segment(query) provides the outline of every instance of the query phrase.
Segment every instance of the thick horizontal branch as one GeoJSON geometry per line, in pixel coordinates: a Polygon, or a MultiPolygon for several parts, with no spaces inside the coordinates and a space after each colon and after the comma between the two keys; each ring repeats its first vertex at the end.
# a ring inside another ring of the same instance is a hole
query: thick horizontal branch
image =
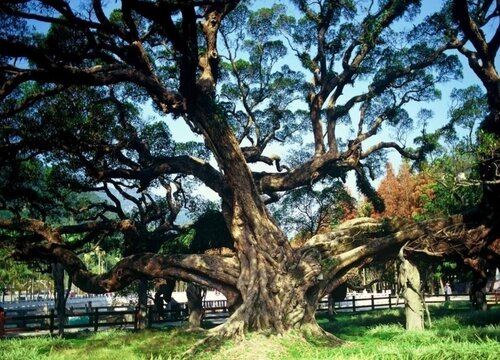
{"type": "Polygon", "coordinates": [[[50,243],[59,244],[63,243],[59,232],[55,229],[41,220],[33,219],[16,219],[0,219],[0,229],[5,229],[14,231],[18,231],[24,233],[33,233],[38,235],[50,243]]]}
{"type": "Polygon", "coordinates": [[[498,244],[500,240],[495,237],[494,225],[481,224],[474,220],[467,220],[463,215],[457,215],[446,218],[419,222],[402,219],[391,219],[377,220],[369,218],[354,219],[343,224],[336,230],[330,233],[315,236],[306,242],[302,251],[314,248],[322,254],[322,258],[329,259],[329,263],[334,264],[334,271],[330,272],[331,276],[335,276],[339,272],[365,259],[372,261],[382,260],[396,256],[402,245],[409,242],[409,248],[414,252],[433,254],[435,256],[459,258],[463,259],[483,255],[500,259],[500,253],[493,244],[498,244]]]}
{"type": "MultiPolygon", "coordinates": [[[[184,100],[181,95],[176,92],[167,90],[155,75],[147,74],[138,70],[131,66],[123,64],[113,64],[104,66],[99,65],[84,69],[73,66],[66,65],[62,66],[52,66],[46,69],[40,69],[30,70],[18,69],[0,88],[0,99],[4,98],[22,84],[31,81],[48,84],[93,86],[110,85],[125,82],[131,82],[143,87],[160,106],[165,113],[173,113],[180,114],[185,112],[185,107],[184,100]]],[[[0,51],[3,55],[5,51],[0,51]]]]}
{"type": "Polygon", "coordinates": [[[418,160],[419,158],[418,154],[413,153],[406,150],[398,144],[394,142],[381,142],[379,143],[374,145],[370,147],[366,150],[361,153],[360,159],[364,159],[371,155],[373,153],[383,149],[387,149],[391,148],[394,149],[400,153],[403,157],[408,158],[414,160],[418,160]]]}
{"type": "Polygon", "coordinates": [[[75,253],[60,245],[50,244],[44,246],[28,246],[18,250],[14,255],[19,260],[30,260],[53,261],[62,263],[75,285],[84,291],[91,293],[102,293],[118,291],[126,287],[135,280],[143,278],[151,279],[156,278],[172,278],[189,282],[195,282],[207,286],[218,288],[230,289],[235,287],[239,273],[239,264],[236,257],[227,257],[211,255],[174,255],[166,256],[150,253],[138,254],[127,257],[118,262],[109,272],[99,275],[89,272],[83,262],[75,253]]]}
{"type": "MultiPolygon", "coordinates": [[[[322,281],[323,289],[329,289],[331,281],[345,275],[351,270],[372,262],[383,261],[396,257],[402,245],[408,242],[407,252],[460,259],[466,262],[476,261],[479,256],[487,257],[494,263],[498,263],[500,258],[500,239],[495,224],[482,224],[477,219],[467,218],[461,215],[457,215],[446,218],[419,222],[406,219],[389,219],[379,220],[368,218],[360,218],[348,221],[329,233],[317,235],[308,240],[303,247],[297,250],[297,258],[315,257],[322,268],[311,276],[325,275],[322,281]]],[[[98,275],[90,273],[80,258],[63,243],[50,240],[53,233],[90,230],[97,229],[90,224],[64,227],[53,229],[36,220],[19,222],[1,220],[0,227],[7,229],[22,229],[26,234],[30,228],[32,233],[44,237],[46,241],[33,242],[20,245],[15,254],[19,260],[58,262],[63,264],[75,285],[87,292],[98,293],[117,291],[129,285],[132,281],[142,278],[150,279],[154,278],[177,279],[217,288],[226,293],[239,294],[236,288],[240,273],[240,264],[237,256],[201,255],[161,255],[153,253],[136,254],[122,259],[106,274],[98,275]]]]}
{"type": "Polygon", "coordinates": [[[348,162],[339,155],[331,153],[326,153],[309,160],[287,172],[279,173],[273,173],[261,172],[253,174],[262,192],[269,194],[279,191],[285,191],[311,184],[319,180],[328,174],[342,176],[347,170],[352,169],[348,162]]]}
{"type": "Polygon", "coordinates": [[[168,174],[177,174],[177,173],[195,176],[211,189],[218,193],[222,197],[225,192],[225,188],[221,174],[206,161],[190,156],[180,156],[176,157],[166,157],[158,158],[153,165],[147,168],[139,170],[123,168],[104,170],[95,175],[97,179],[102,180],[116,178],[140,180],[144,188],[153,180],[161,175],[168,174]]]}

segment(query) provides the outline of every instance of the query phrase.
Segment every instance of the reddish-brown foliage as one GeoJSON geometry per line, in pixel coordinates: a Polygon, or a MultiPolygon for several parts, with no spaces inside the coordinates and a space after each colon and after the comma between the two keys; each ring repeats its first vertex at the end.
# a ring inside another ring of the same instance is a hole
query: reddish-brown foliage
{"type": "Polygon", "coordinates": [[[422,195],[432,196],[428,185],[431,180],[423,173],[413,174],[408,163],[404,161],[400,167],[397,177],[392,166],[389,162],[387,165],[386,175],[380,184],[377,190],[380,196],[384,200],[385,206],[385,211],[381,213],[375,213],[374,217],[378,218],[383,217],[394,217],[413,218],[423,213],[423,208],[422,195]]]}

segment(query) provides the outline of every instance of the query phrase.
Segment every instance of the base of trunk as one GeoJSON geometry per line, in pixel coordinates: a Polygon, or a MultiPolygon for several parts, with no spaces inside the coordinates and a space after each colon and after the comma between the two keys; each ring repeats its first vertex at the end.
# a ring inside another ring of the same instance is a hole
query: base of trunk
{"type": "Polygon", "coordinates": [[[424,330],[424,305],[422,302],[420,295],[413,291],[407,290],[404,295],[405,299],[405,308],[406,326],[406,330],[424,330]]]}
{"type": "Polygon", "coordinates": [[[424,314],[425,306],[420,287],[420,275],[417,267],[407,259],[404,256],[404,249],[406,246],[405,244],[401,249],[398,257],[400,262],[398,280],[402,295],[405,301],[406,330],[424,330],[424,314]]]}
{"type": "Polygon", "coordinates": [[[202,320],[204,316],[203,303],[203,298],[206,292],[204,288],[191,283],[187,285],[186,293],[188,301],[189,317],[189,330],[201,330],[201,326],[202,320]]]}
{"type": "Polygon", "coordinates": [[[201,340],[190,349],[183,354],[183,358],[190,358],[197,359],[207,347],[212,349],[220,347],[224,344],[226,340],[232,340],[236,345],[241,342],[244,342],[248,335],[253,336],[262,335],[268,339],[274,336],[281,339],[288,337],[296,339],[299,338],[305,342],[315,345],[320,344],[324,346],[340,346],[345,342],[332,334],[327,332],[319,326],[316,322],[304,324],[298,327],[279,334],[270,330],[253,331],[248,334],[245,330],[247,327],[241,316],[240,318],[236,312],[236,316],[231,316],[226,323],[212,329],[207,332],[207,337],[201,340]]]}
{"type": "Polygon", "coordinates": [[[470,292],[470,298],[473,308],[477,310],[487,311],[486,291],[487,281],[486,276],[482,276],[481,274],[477,273],[474,278],[470,292]]]}

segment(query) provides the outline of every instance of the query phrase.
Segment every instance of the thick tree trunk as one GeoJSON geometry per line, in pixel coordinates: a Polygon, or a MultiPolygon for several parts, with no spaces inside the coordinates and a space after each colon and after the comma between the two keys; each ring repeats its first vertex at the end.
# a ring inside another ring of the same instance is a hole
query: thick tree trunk
{"type": "Polygon", "coordinates": [[[424,330],[424,306],[418,293],[412,289],[408,288],[404,290],[403,295],[405,299],[405,306],[406,330],[424,330]]]}
{"type": "Polygon", "coordinates": [[[189,312],[189,330],[196,330],[201,329],[202,321],[204,315],[203,304],[203,298],[206,291],[200,286],[194,285],[196,284],[189,283],[186,290],[189,312]]]}
{"type": "Polygon", "coordinates": [[[228,328],[237,333],[242,334],[246,330],[257,330],[270,329],[278,333],[282,333],[293,328],[298,328],[305,324],[314,326],[316,322],[314,316],[318,299],[317,286],[322,268],[318,260],[319,255],[316,251],[305,252],[301,254],[292,252],[287,243],[286,239],[269,217],[256,213],[243,213],[237,205],[232,218],[232,232],[236,237],[236,246],[240,263],[241,272],[238,280],[237,287],[241,294],[242,304],[234,313],[228,328]]]}
{"type": "Polygon", "coordinates": [[[165,305],[169,303],[172,299],[172,293],[175,287],[176,282],[173,280],[167,280],[166,282],[162,283],[155,289],[154,302],[157,314],[158,314],[158,320],[165,319],[165,305]]]}
{"type": "Polygon", "coordinates": [[[148,280],[142,279],[142,278],[138,280],[137,288],[138,302],[136,309],[137,314],[136,315],[136,325],[137,329],[145,329],[147,326],[147,314],[148,292],[148,280]]]}
{"type": "Polygon", "coordinates": [[[398,281],[401,289],[401,293],[405,301],[406,330],[424,330],[424,307],[423,298],[421,294],[420,283],[420,275],[417,267],[408,260],[403,257],[404,246],[401,250],[399,258],[401,262],[399,270],[399,277],[398,281]]]}
{"type": "Polygon", "coordinates": [[[142,307],[146,307],[148,302],[148,280],[142,279],[140,279],[138,283],[138,305],[142,307]]]}
{"type": "Polygon", "coordinates": [[[315,323],[314,317],[309,315],[311,303],[317,304],[316,294],[310,290],[317,284],[321,269],[319,262],[320,255],[317,251],[304,252],[300,254],[293,251],[286,237],[268,212],[238,142],[232,130],[223,118],[216,126],[220,112],[211,100],[208,93],[199,96],[200,102],[195,118],[199,120],[208,144],[212,148],[227,183],[227,192],[223,197],[223,211],[228,228],[233,238],[240,266],[240,272],[236,287],[241,296],[241,304],[235,311],[223,330],[234,336],[242,335],[247,330],[256,330],[269,329],[278,333],[282,333],[292,328],[300,327],[302,323],[315,323]]]}
{"type": "Polygon", "coordinates": [[[471,288],[470,295],[472,306],[477,310],[487,311],[486,291],[487,278],[480,275],[482,274],[475,273],[471,288]]]}
{"type": "Polygon", "coordinates": [[[64,336],[65,316],[66,304],[64,280],[64,266],[60,263],[52,263],[52,273],[54,281],[55,295],[55,309],[57,314],[58,326],[58,336],[64,336]]]}

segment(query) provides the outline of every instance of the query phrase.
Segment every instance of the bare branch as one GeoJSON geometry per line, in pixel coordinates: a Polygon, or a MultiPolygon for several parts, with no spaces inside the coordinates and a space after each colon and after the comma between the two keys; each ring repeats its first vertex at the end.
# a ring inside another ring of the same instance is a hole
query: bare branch
{"type": "Polygon", "coordinates": [[[369,148],[365,151],[363,151],[360,157],[362,159],[366,158],[371,154],[376,152],[382,149],[392,148],[399,152],[403,157],[408,158],[413,160],[417,160],[420,158],[419,155],[405,150],[405,149],[398,144],[394,142],[381,142],[379,143],[374,145],[369,148]]]}
{"type": "Polygon", "coordinates": [[[150,167],[138,170],[122,168],[101,170],[97,177],[100,180],[117,178],[128,179],[136,179],[141,181],[142,188],[146,188],[151,181],[159,176],[166,174],[174,174],[178,173],[195,176],[202,181],[209,187],[220,195],[224,193],[225,186],[222,180],[221,174],[208,163],[198,158],[187,156],[179,156],[177,157],[161,157],[156,159],[150,167]]]}

